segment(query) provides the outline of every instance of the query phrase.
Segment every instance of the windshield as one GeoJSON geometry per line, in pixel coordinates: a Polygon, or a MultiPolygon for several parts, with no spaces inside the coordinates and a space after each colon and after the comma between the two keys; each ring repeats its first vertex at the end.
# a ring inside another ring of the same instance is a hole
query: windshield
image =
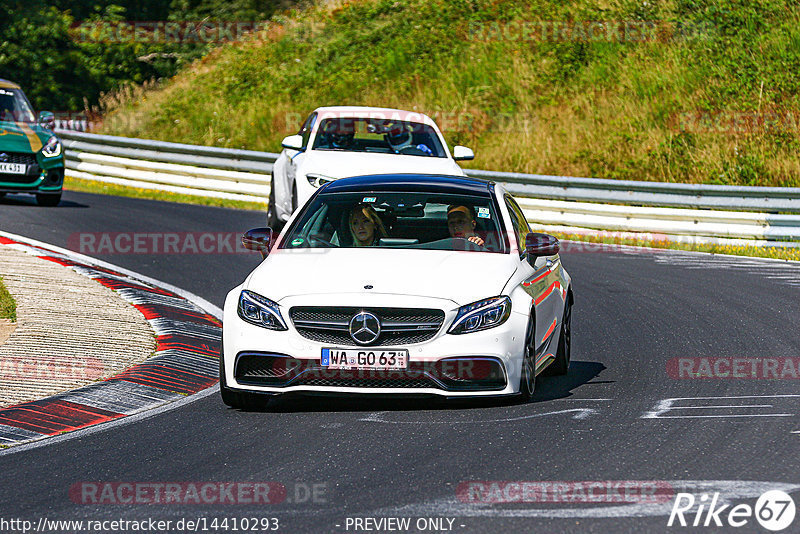
{"type": "Polygon", "coordinates": [[[429,125],[414,122],[380,119],[356,118],[329,118],[321,121],[312,149],[317,150],[330,150],[410,155],[424,157],[446,157],[445,151],[435,130],[429,125]]]}
{"type": "Polygon", "coordinates": [[[0,88],[0,121],[13,122],[26,122],[31,123],[35,122],[35,116],[31,107],[21,90],[17,89],[12,89],[0,88]]]}
{"type": "Polygon", "coordinates": [[[508,246],[500,219],[494,203],[490,197],[482,196],[411,192],[368,192],[353,193],[320,194],[304,211],[299,219],[295,222],[280,248],[288,249],[307,248],[348,248],[369,247],[506,253],[508,246]]]}

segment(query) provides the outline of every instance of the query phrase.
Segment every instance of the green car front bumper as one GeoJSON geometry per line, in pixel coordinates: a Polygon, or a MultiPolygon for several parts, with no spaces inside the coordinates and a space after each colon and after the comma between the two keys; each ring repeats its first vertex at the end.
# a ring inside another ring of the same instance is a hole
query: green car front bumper
{"type": "Polygon", "coordinates": [[[0,149],[0,160],[7,159],[9,163],[23,163],[26,167],[26,174],[8,174],[0,173],[0,192],[57,193],[61,192],[63,185],[65,168],[63,155],[55,158],[43,158],[40,154],[7,152],[0,149]],[[6,158],[2,158],[3,154],[6,154],[6,158]]]}

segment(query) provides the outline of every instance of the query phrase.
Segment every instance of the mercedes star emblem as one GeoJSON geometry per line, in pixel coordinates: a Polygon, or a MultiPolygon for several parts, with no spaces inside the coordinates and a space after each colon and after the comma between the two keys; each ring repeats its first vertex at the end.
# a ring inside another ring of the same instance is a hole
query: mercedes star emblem
{"type": "Polygon", "coordinates": [[[352,317],[349,324],[349,331],[352,339],[358,344],[365,345],[372,343],[379,337],[381,329],[380,320],[373,314],[368,312],[362,311],[352,317]]]}

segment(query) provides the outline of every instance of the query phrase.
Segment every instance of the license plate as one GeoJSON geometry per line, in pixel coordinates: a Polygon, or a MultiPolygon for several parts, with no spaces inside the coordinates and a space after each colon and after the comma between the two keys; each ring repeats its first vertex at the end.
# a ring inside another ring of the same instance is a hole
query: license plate
{"type": "Polygon", "coordinates": [[[356,370],[365,369],[406,369],[408,360],[408,349],[376,349],[372,350],[352,349],[322,348],[321,365],[330,369],[356,370]]]}
{"type": "Polygon", "coordinates": [[[22,164],[14,163],[0,163],[0,173],[7,174],[26,174],[26,165],[22,164]]]}

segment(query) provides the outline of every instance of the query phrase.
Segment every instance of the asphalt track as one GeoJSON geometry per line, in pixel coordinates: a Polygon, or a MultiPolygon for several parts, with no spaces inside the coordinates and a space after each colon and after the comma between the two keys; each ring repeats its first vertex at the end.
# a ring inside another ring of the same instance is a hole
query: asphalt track
{"type": "MultiPolygon", "coordinates": [[[[263,412],[242,412],[226,408],[215,394],[176,409],[104,431],[0,457],[0,519],[147,519],[278,517],[282,532],[356,532],[348,518],[387,517],[451,518],[453,532],[666,532],[670,505],[568,502],[473,505],[458,500],[457,489],[464,481],[659,481],[676,491],[719,493],[723,499],[752,504],[764,490],[784,488],[795,493],[800,486],[800,391],[797,380],[721,379],[674,379],[668,372],[668,360],[678,357],[800,357],[800,270],[783,264],[674,253],[610,251],[564,252],[563,261],[575,281],[573,362],[568,377],[539,379],[535,400],[527,404],[311,398],[280,399],[263,412]],[[150,482],[279,482],[287,488],[289,500],[274,505],[188,504],[77,504],[69,497],[70,486],[83,481],[150,482]],[[325,490],[314,499],[302,499],[314,483],[325,490]]],[[[66,248],[70,234],[85,232],[239,232],[264,223],[260,213],[66,192],[59,208],[40,208],[25,197],[7,197],[0,205],[0,229],[66,248]]],[[[99,258],[188,290],[221,307],[224,295],[257,264],[257,256],[237,254],[158,255],[98,254],[99,258]]],[[[753,518],[740,532],[762,531],[753,518]]],[[[800,517],[787,531],[800,531],[800,517]]],[[[711,531],[703,526],[680,530],[711,531]]]]}

